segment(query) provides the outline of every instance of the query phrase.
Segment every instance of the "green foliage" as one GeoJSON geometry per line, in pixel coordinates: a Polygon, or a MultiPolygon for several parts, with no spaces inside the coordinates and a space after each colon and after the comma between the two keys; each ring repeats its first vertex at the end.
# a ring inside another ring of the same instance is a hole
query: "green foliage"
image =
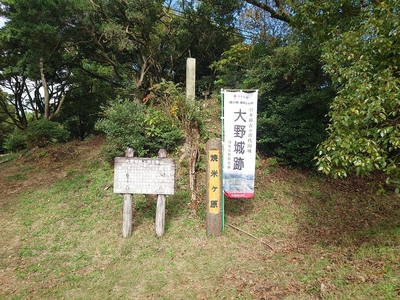
{"type": "MultiPolygon", "coordinates": [[[[63,0],[55,1],[31,0],[4,0],[1,9],[2,15],[9,20],[0,31],[0,50],[4,54],[0,64],[0,85],[12,94],[7,104],[13,104],[12,119],[21,129],[25,129],[29,122],[25,114],[28,110],[34,112],[36,119],[44,115],[47,119],[60,121],[70,130],[74,137],[82,139],[93,132],[93,125],[98,116],[100,106],[109,98],[113,99],[119,94],[123,99],[134,95],[141,99],[145,98],[155,85],[165,79],[180,83],[184,82],[186,73],[185,64],[186,57],[191,56],[197,58],[197,91],[210,90],[214,74],[209,68],[210,63],[215,60],[238,39],[233,24],[235,20],[235,8],[242,1],[203,1],[194,5],[186,3],[155,1],[79,1],[63,0]],[[43,62],[43,69],[39,68],[39,61],[43,62]],[[41,86],[47,82],[48,88],[41,86]],[[43,93],[44,89],[49,95],[43,93]]],[[[6,111],[7,107],[0,102],[0,109],[6,111]]]]}
{"type": "Polygon", "coordinates": [[[144,122],[145,114],[144,107],[133,101],[117,99],[104,108],[103,117],[96,123],[95,128],[105,133],[107,137],[107,143],[110,150],[119,153],[110,153],[110,157],[119,156],[123,153],[127,147],[134,147],[136,154],[143,155],[144,150],[142,146],[145,140],[145,133],[143,124],[144,122]]]}
{"type": "Polygon", "coordinates": [[[235,88],[259,88],[257,144],[258,150],[277,156],[286,163],[310,166],[313,158],[317,153],[316,146],[326,138],[326,133],[328,105],[335,95],[327,77],[322,72],[319,60],[320,53],[318,47],[308,42],[299,43],[294,37],[291,43],[285,44],[278,39],[267,44],[258,44],[250,46],[245,44],[239,44],[224,54],[223,59],[215,64],[220,72],[217,84],[224,87],[235,88]]]}
{"type": "Polygon", "coordinates": [[[163,110],[165,114],[170,116],[174,122],[176,122],[184,124],[184,123],[196,120],[196,121],[200,121],[199,114],[200,116],[198,104],[195,102],[188,102],[183,91],[179,84],[175,84],[174,82],[162,80],[159,84],[157,84],[150,94],[149,99],[151,101],[151,105],[163,110]]]}
{"type": "MultiPolygon", "coordinates": [[[[0,48],[4,55],[0,63],[2,72],[0,85],[7,91],[11,93],[8,103],[13,105],[14,109],[10,116],[15,124],[22,129],[26,129],[28,122],[25,112],[32,111],[37,119],[44,115],[46,119],[51,119],[58,114],[64,100],[65,93],[69,86],[68,80],[72,64],[79,64],[79,58],[73,45],[72,31],[76,30],[76,21],[79,15],[78,3],[86,1],[72,1],[68,0],[52,1],[34,0],[30,1],[22,0],[4,0],[2,4],[2,15],[8,19],[7,23],[0,29],[0,48]]],[[[6,111],[5,106],[0,103],[1,110],[6,111]]]]}
{"type": "Polygon", "coordinates": [[[9,152],[16,152],[25,149],[27,146],[27,142],[26,133],[21,130],[17,129],[12,133],[10,134],[5,138],[3,146],[9,152]]]}
{"type": "MultiPolygon", "coordinates": [[[[400,80],[399,76],[400,68],[399,56],[400,52],[399,33],[400,25],[397,1],[376,2],[376,3],[360,8],[359,13],[352,17],[345,32],[340,32],[340,38],[333,38],[325,42],[323,59],[326,63],[325,69],[340,88],[339,93],[332,104],[330,110],[331,123],[328,129],[329,138],[319,146],[320,155],[317,159],[318,169],[324,173],[331,174],[336,177],[345,176],[352,172],[362,175],[366,175],[376,170],[384,171],[394,178],[399,177],[400,173],[398,168],[400,148],[400,80]]],[[[332,29],[331,34],[336,34],[332,29]]]]}
{"type": "Polygon", "coordinates": [[[183,133],[173,121],[162,111],[157,109],[151,108],[146,109],[146,115],[144,121],[145,129],[145,133],[147,138],[146,142],[146,146],[149,150],[149,154],[157,153],[160,148],[164,148],[168,151],[174,151],[177,146],[179,145],[183,138],[183,133]]]}
{"type": "Polygon", "coordinates": [[[237,43],[239,44],[234,45],[228,50],[223,53],[220,59],[212,64],[211,67],[216,69],[218,71],[217,80],[213,83],[217,89],[226,88],[244,88],[244,77],[247,69],[252,66],[251,61],[251,55],[254,51],[254,46],[242,43],[237,43]]]}
{"type": "Polygon", "coordinates": [[[200,96],[203,91],[212,89],[215,74],[214,70],[210,70],[210,64],[215,61],[219,60],[223,52],[228,50],[231,46],[242,40],[237,34],[234,24],[236,16],[235,9],[241,1],[235,0],[232,1],[210,0],[195,2],[182,2],[183,15],[178,16],[173,24],[181,29],[176,32],[174,49],[178,50],[179,54],[179,60],[175,63],[173,77],[168,77],[177,82],[184,82],[186,74],[185,63],[186,55],[182,57],[182,53],[188,52],[189,56],[196,58],[196,94],[200,96]]]}
{"type": "Polygon", "coordinates": [[[145,106],[134,101],[117,99],[104,108],[104,116],[96,124],[96,129],[106,133],[107,139],[107,146],[109,158],[122,155],[127,147],[134,148],[136,156],[141,156],[148,155],[152,156],[157,155],[159,149],[164,148],[168,151],[174,151],[176,147],[182,139],[182,133],[173,120],[161,111],[153,108],[146,108],[145,106]]]}
{"type": "Polygon", "coordinates": [[[27,144],[28,148],[43,147],[49,144],[53,143],[62,142],[66,142],[69,137],[69,132],[63,128],[61,124],[44,119],[42,119],[29,123],[27,128],[26,133],[27,144]]]}
{"type": "Polygon", "coordinates": [[[1,114],[0,112],[0,152],[5,149],[4,144],[6,137],[13,132],[13,130],[14,126],[10,125],[11,121],[7,115],[5,114],[1,114]]]}
{"type": "Polygon", "coordinates": [[[321,71],[321,66],[318,60],[320,50],[312,45],[299,45],[293,43],[282,47],[280,46],[261,59],[259,66],[255,67],[248,81],[259,87],[263,93],[260,99],[259,109],[260,113],[258,132],[259,141],[258,145],[259,149],[267,151],[283,159],[288,163],[311,166],[313,157],[317,154],[316,147],[326,136],[325,129],[327,125],[328,104],[333,100],[334,94],[328,80],[321,71]]]}
{"type": "Polygon", "coordinates": [[[327,121],[325,117],[327,110],[327,102],[331,100],[332,95],[328,93],[318,92],[299,95],[291,94],[277,96],[274,98],[260,99],[268,107],[258,115],[258,137],[257,148],[261,151],[275,155],[280,158],[281,162],[306,166],[311,166],[313,163],[312,159],[317,153],[316,146],[326,138],[325,127],[327,121]]]}
{"type": "MultiPolygon", "coordinates": [[[[111,85],[97,78],[92,78],[86,75],[80,69],[74,69],[73,72],[74,76],[70,79],[72,84],[68,94],[68,100],[64,104],[57,120],[65,126],[70,132],[72,137],[82,140],[92,134],[96,133],[94,128],[96,122],[99,118],[101,113],[101,106],[106,104],[107,100],[112,99],[116,92],[111,85]]],[[[95,68],[98,73],[101,72],[99,64],[94,64],[90,67],[95,68]]],[[[107,71],[106,70],[102,72],[106,77],[107,71]]]]}

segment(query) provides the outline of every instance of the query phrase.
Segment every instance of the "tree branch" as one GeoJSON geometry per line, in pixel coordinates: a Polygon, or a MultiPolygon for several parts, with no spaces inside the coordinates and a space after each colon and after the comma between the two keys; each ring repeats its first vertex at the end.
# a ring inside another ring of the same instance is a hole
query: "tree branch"
{"type": "Polygon", "coordinates": [[[44,93],[45,109],[44,114],[44,118],[47,120],[49,120],[50,114],[50,98],[49,91],[46,78],[45,79],[44,68],[43,58],[41,57],[39,62],[42,85],[44,93]]]}
{"type": "Polygon", "coordinates": [[[61,109],[63,103],[66,97],[66,96],[65,92],[61,97],[61,100],[60,100],[58,105],[54,113],[50,116],[49,120],[51,120],[58,115],[61,109]]]}
{"type": "Polygon", "coordinates": [[[105,60],[107,62],[113,67],[115,73],[118,78],[121,78],[121,76],[120,76],[116,62],[113,61],[106,52],[104,47],[101,43],[101,37],[99,38],[97,38],[94,25],[92,25],[92,28],[90,33],[92,37],[94,43],[100,50],[101,54],[100,54],[105,60]]]}
{"type": "Polygon", "coordinates": [[[237,230],[255,239],[266,246],[267,247],[271,250],[273,251],[273,248],[269,245],[260,239],[249,233],[241,229],[230,224],[226,224],[231,227],[232,227],[232,228],[237,230]]]}
{"type": "Polygon", "coordinates": [[[278,0],[274,1],[277,6],[277,10],[276,10],[266,3],[256,0],[246,0],[244,1],[262,9],[266,11],[270,14],[272,18],[280,20],[290,24],[292,20],[289,14],[285,9],[283,4],[282,1],[278,0]]]}

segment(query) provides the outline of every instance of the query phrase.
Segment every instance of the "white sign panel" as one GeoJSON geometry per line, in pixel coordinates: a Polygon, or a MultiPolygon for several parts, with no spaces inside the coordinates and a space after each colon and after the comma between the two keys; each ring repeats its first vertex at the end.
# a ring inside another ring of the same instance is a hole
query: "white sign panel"
{"type": "Polygon", "coordinates": [[[257,106],[258,91],[244,92],[246,91],[223,91],[224,109],[224,133],[223,156],[223,171],[224,175],[223,179],[224,193],[231,198],[252,198],[254,194],[255,163],[256,153],[257,106]]]}
{"type": "Polygon", "coordinates": [[[175,164],[174,159],[168,158],[140,158],[134,157],[130,158],[126,157],[116,157],[114,161],[114,193],[137,194],[174,194],[174,184],[175,164]]]}

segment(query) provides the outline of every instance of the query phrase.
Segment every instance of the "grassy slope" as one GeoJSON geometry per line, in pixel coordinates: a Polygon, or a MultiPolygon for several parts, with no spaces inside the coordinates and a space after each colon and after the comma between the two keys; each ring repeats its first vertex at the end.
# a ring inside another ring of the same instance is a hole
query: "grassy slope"
{"type": "MultiPolygon", "coordinates": [[[[222,237],[210,239],[206,237],[204,202],[194,211],[190,209],[187,174],[183,165],[178,166],[175,195],[169,197],[167,203],[165,235],[160,239],[155,236],[155,197],[135,196],[133,231],[132,238],[121,238],[122,216],[122,196],[112,192],[113,173],[110,165],[102,160],[99,153],[100,138],[80,143],[72,143],[28,153],[13,161],[0,164],[0,225],[2,229],[0,244],[0,299],[278,299],[394,299],[398,297],[400,285],[400,241],[399,196],[391,192],[378,195],[379,185],[358,179],[331,180],[278,166],[273,158],[257,157],[256,197],[251,200],[226,200],[226,230],[222,237]],[[230,224],[254,236],[248,235],[230,226],[230,224]]],[[[200,200],[205,195],[200,170],[198,181],[200,200]]]]}

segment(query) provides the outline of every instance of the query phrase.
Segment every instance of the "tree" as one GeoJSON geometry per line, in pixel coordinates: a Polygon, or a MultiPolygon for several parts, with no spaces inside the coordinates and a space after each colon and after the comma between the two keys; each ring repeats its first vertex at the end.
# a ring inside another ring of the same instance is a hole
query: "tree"
{"type": "MultiPolygon", "coordinates": [[[[238,33],[236,26],[236,9],[240,9],[241,1],[235,0],[228,1],[214,0],[208,0],[193,4],[197,1],[188,1],[184,10],[183,16],[185,19],[184,27],[188,29],[185,35],[185,39],[180,42],[181,45],[187,45],[187,55],[196,58],[196,88],[199,95],[205,90],[209,91],[212,89],[216,74],[216,70],[212,65],[212,63],[221,59],[221,55],[233,45],[244,40],[238,33]]],[[[174,77],[175,82],[185,82],[185,64],[180,63],[179,76],[174,77]]]]}
{"type": "MultiPolygon", "coordinates": [[[[270,17],[283,21],[290,25],[298,43],[300,52],[308,61],[300,59],[301,64],[291,64],[296,72],[290,72],[290,63],[279,65],[279,57],[271,57],[263,68],[265,73],[255,71],[253,76],[247,73],[247,81],[254,81],[257,76],[265,78],[261,82],[270,81],[265,86],[276,95],[268,103],[269,109],[295,106],[300,92],[292,89],[298,85],[289,78],[308,79],[300,74],[304,71],[317,71],[324,80],[314,81],[320,85],[314,87],[314,92],[326,90],[329,94],[317,93],[313,98],[329,104],[329,97],[336,96],[329,109],[330,122],[326,140],[320,144],[317,162],[319,171],[336,176],[345,176],[349,173],[354,172],[360,175],[366,175],[376,170],[384,171],[394,178],[400,177],[398,169],[400,137],[399,112],[399,63],[398,56],[400,52],[399,33],[399,15],[398,4],[396,0],[380,1],[359,1],[349,0],[327,1],[320,0],[306,1],[251,1],[247,2],[269,13],[270,17]],[[284,95],[294,92],[292,101],[282,102],[284,95]],[[302,48],[311,50],[313,57],[301,51],[302,48]],[[271,70],[271,66],[279,67],[275,75],[271,70]],[[280,90],[279,85],[285,88],[280,90]]],[[[296,58],[290,50],[294,48],[289,39],[287,44],[277,52],[285,53],[287,58],[296,58]]],[[[288,144],[283,135],[275,140],[280,143],[288,144]]],[[[279,124],[279,119],[270,120],[279,124]]],[[[305,79],[304,83],[311,82],[305,79]]]]}
{"type": "Polygon", "coordinates": [[[293,1],[287,1],[288,2],[290,3],[285,3],[286,1],[284,0],[267,0],[263,1],[253,0],[246,0],[244,1],[248,3],[260,8],[261,9],[269,13],[271,18],[273,18],[287,23],[291,23],[292,21],[292,17],[290,12],[292,8],[288,5],[293,1]]]}
{"type": "Polygon", "coordinates": [[[225,52],[222,59],[215,64],[219,71],[217,84],[225,88],[259,89],[258,118],[257,145],[258,149],[280,158],[287,163],[310,166],[313,164],[313,158],[317,153],[316,146],[326,138],[326,133],[328,106],[335,95],[335,91],[328,76],[322,69],[320,45],[308,36],[299,34],[299,30],[294,27],[295,21],[294,17],[285,17],[292,8],[286,7],[280,1],[276,1],[275,6],[268,6],[267,14],[273,16],[282,15],[275,21],[265,21],[261,18],[265,15],[263,10],[268,2],[257,5],[258,9],[245,10],[246,17],[251,17],[251,22],[243,22],[244,26],[256,27],[258,33],[245,43],[235,45],[229,51],[225,52]]]}
{"type": "Polygon", "coordinates": [[[66,96],[67,86],[67,79],[70,74],[68,67],[68,58],[65,54],[70,32],[73,28],[70,18],[71,11],[75,8],[73,1],[63,0],[36,0],[32,1],[20,0],[7,1],[2,1],[2,12],[9,20],[1,30],[2,70],[3,85],[18,86],[18,90],[12,88],[14,96],[13,103],[18,110],[17,117],[20,127],[25,128],[27,124],[23,112],[27,104],[37,115],[41,115],[46,119],[52,119],[58,114],[66,96]],[[33,89],[29,88],[30,82],[33,89]]]}
{"type": "Polygon", "coordinates": [[[274,154],[288,163],[311,167],[313,163],[313,157],[317,154],[316,146],[326,138],[325,129],[328,121],[327,116],[329,104],[335,95],[335,91],[330,84],[329,79],[323,74],[320,62],[318,58],[320,54],[318,48],[300,46],[295,42],[273,49],[272,53],[262,58],[258,67],[254,68],[252,75],[253,83],[261,88],[262,93],[260,97],[258,127],[258,149],[274,154]]]}
{"type": "MultiPolygon", "coordinates": [[[[3,89],[12,93],[9,96],[1,98],[0,101],[1,113],[7,115],[14,124],[16,126],[20,129],[26,129],[28,122],[26,112],[28,110],[26,96],[25,92],[27,87],[28,76],[24,72],[25,67],[24,67],[22,54],[23,48],[19,42],[14,40],[9,39],[4,30],[0,30],[0,82],[3,89]],[[12,110],[8,109],[10,104],[15,108],[12,110]]],[[[35,105],[32,101],[30,104],[35,105]]]]}
{"type": "MultiPolygon", "coordinates": [[[[0,152],[2,152],[4,148],[4,143],[5,137],[13,131],[12,121],[9,118],[8,114],[0,112],[0,152]]],[[[7,95],[5,92],[1,92],[3,93],[0,93],[0,103],[6,103],[6,99],[7,95]]],[[[12,112],[13,108],[11,105],[10,105],[8,105],[8,111],[12,112]]]]}
{"type": "Polygon", "coordinates": [[[277,156],[287,163],[308,166],[313,165],[313,158],[317,153],[316,146],[327,137],[325,130],[328,121],[327,116],[329,104],[335,95],[335,91],[332,87],[328,77],[323,74],[321,64],[319,60],[320,52],[318,48],[311,45],[301,44],[295,41],[286,44],[281,40],[271,38],[269,43],[263,43],[252,45],[240,44],[232,48],[217,65],[220,74],[217,83],[226,88],[237,88],[250,89],[255,87],[259,88],[257,148],[261,151],[277,156]]]}
{"type": "MultiPolygon", "coordinates": [[[[199,81],[203,77],[212,75],[208,66],[235,42],[234,29],[227,25],[234,20],[229,17],[232,13],[222,2],[216,5],[210,5],[209,1],[203,1],[195,6],[188,3],[182,4],[183,9],[177,10],[164,1],[92,1],[86,16],[81,20],[76,29],[80,32],[81,42],[77,45],[77,51],[92,61],[112,69],[112,82],[116,85],[130,90],[129,93],[137,94],[139,98],[144,97],[152,86],[164,80],[178,82],[183,82],[185,78],[185,66],[186,58],[191,56],[197,58],[197,77],[199,81]]],[[[102,77],[98,74],[91,72],[92,75],[102,77]]],[[[210,1],[216,4],[217,1],[210,1]]]]}
{"type": "MultiPolygon", "coordinates": [[[[101,116],[102,107],[109,101],[117,97],[117,92],[111,84],[101,79],[86,75],[80,68],[74,68],[71,72],[75,75],[70,79],[70,86],[68,96],[68,100],[64,104],[59,115],[54,119],[63,124],[69,131],[72,137],[82,140],[88,136],[96,133],[94,127],[96,122],[101,116]]],[[[87,69],[91,68],[96,70],[97,73],[101,74],[102,67],[97,64],[92,63],[91,66],[86,66],[87,69]]],[[[102,75],[106,77],[109,70],[106,67],[103,71],[107,74],[102,75]]]]}
{"type": "Polygon", "coordinates": [[[281,38],[282,40],[290,34],[291,29],[288,23],[278,19],[271,18],[268,12],[258,7],[259,6],[246,5],[240,15],[239,22],[240,29],[243,35],[249,40],[253,43],[267,43],[271,41],[271,39],[281,38]]]}
{"type": "Polygon", "coordinates": [[[346,176],[352,172],[362,175],[367,175],[376,170],[383,171],[393,178],[399,178],[400,116],[400,34],[399,13],[397,0],[364,2],[364,6],[351,6],[354,13],[348,21],[344,30],[339,27],[331,26],[328,39],[323,46],[324,51],[323,58],[326,64],[325,69],[331,76],[334,82],[339,87],[339,92],[331,106],[330,113],[331,122],[328,129],[329,138],[319,146],[320,155],[317,159],[318,169],[323,172],[335,176],[346,176]]]}

